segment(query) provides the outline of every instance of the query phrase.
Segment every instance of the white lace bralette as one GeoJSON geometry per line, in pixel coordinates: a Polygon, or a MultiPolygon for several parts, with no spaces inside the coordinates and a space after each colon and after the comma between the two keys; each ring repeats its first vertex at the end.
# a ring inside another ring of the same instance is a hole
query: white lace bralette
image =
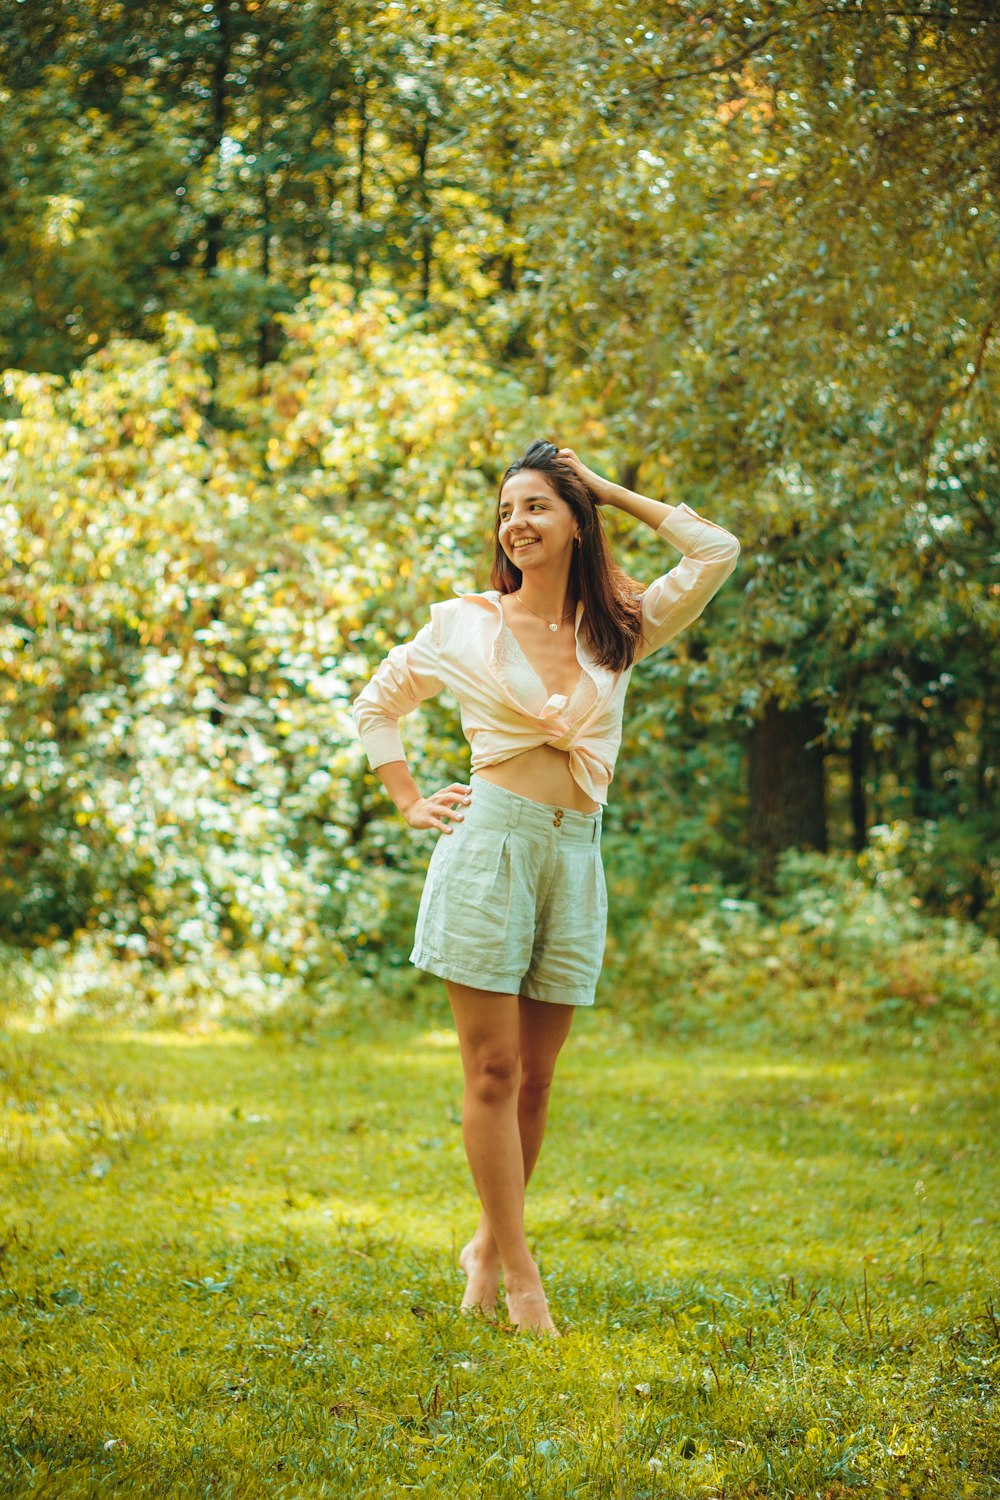
{"type": "MultiPolygon", "coordinates": [[[[509,625],[504,620],[496,640],[496,661],[510,689],[529,712],[539,714],[550,700],[543,683],[529,661],[509,625]]],[[[573,719],[581,717],[587,706],[593,684],[588,672],[581,670],[580,676],[562,711],[563,717],[573,719]]],[[[557,702],[564,695],[552,695],[557,702]]]]}

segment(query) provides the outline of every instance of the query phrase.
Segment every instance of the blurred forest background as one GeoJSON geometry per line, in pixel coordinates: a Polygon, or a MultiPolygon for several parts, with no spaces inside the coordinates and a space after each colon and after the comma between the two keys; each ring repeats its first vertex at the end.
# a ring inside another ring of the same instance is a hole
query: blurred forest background
{"type": "MultiPolygon", "coordinates": [[[[367,766],[346,708],[386,650],[418,629],[432,600],[488,584],[487,546],[499,477],[529,439],[549,435],[610,479],[700,512],[741,538],[739,569],[697,623],[634,673],[606,827],[613,919],[608,971],[626,1013],[682,963],[692,983],[742,951],[745,997],[782,978],[781,949],[813,952],[835,989],[847,964],[869,1005],[920,1010],[985,989],[1000,933],[1000,549],[998,491],[1000,20],[989,2],[673,3],[249,0],[154,4],[7,2],[0,18],[0,930],[7,975],[50,1016],[115,988],[185,1007],[321,1007],[354,983],[416,985],[405,960],[429,841],[405,827],[367,766]]],[[[404,722],[404,741],[422,787],[469,776],[455,703],[441,697],[404,722]]],[[[606,520],[617,556],[649,580],[679,560],[659,539],[616,514],[606,520]]]]}

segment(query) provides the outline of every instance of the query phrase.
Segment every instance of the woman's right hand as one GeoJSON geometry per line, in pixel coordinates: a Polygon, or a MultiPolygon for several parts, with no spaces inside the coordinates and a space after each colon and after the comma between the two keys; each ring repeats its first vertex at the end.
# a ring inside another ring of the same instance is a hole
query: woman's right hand
{"type": "Polygon", "coordinates": [[[471,798],[471,787],[458,783],[453,783],[433,793],[428,798],[419,798],[406,809],[404,816],[407,823],[413,828],[422,829],[435,827],[446,833],[451,833],[455,830],[443,821],[445,817],[461,821],[464,815],[455,808],[467,805],[471,798]]]}

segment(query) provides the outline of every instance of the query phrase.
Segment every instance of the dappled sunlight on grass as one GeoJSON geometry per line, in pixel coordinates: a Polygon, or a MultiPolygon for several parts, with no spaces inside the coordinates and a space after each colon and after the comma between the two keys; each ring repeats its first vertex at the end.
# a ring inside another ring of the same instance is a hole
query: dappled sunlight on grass
{"type": "Polygon", "coordinates": [[[121,1044],[138,1044],[160,1048],[187,1049],[216,1045],[235,1046],[251,1049],[259,1039],[246,1029],[239,1030],[226,1028],[215,1022],[206,1022],[201,1025],[167,1029],[152,1029],[138,1031],[132,1027],[121,1027],[101,1032],[105,1041],[121,1044]]]}
{"type": "Polygon", "coordinates": [[[465,1282],[455,1257],[479,1217],[461,1132],[462,1071],[455,1033],[439,1025],[381,1039],[128,1030],[0,1036],[4,1099],[0,1312],[9,1333],[3,1376],[22,1451],[33,1433],[56,1465],[83,1432],[82,1456],[121,1438],[112,1463],[127,1492],[142,1463],[170,1465],[195,1442],[221,1456],[309,1449],[321,1466],[334,1450],[376,1483],[388,1452],[433,1455],[443,1494],[500,1452],[556,1453],[581,1479],[606,1450],[638,1480],[653,1450],[684,1480],[676,1494],[733,1493],[765,1463],[812,1464],[813,1491],[842,1471],[859,1484],[927,1462],[922,1412],[975,1445],[969,1406],[997,1361],[988,1300],[994,1298],[996,1076],[979,1053],[932,1055],[781,1052],[729,1044],[653,1045],[607,1025],[576,1030],[559,1059],[545,1145],[528,1192],[527,1228],[563,1338],[549,1347],[457,1310],[465,1282]]]}
{"type": "Polygon", "coordinates": [[[415,1038],[414,1044],[418,1046],[437,1047],[459,1051],[457,1031],[444,1031],[435,1029],[415,1038]]]}

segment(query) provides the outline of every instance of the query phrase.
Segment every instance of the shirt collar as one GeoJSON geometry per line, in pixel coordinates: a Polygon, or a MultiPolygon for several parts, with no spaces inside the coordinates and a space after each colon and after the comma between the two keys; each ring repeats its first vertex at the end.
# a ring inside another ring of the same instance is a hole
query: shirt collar
{"type": "MultiPolygon", "coordinates": [[[[478,600],[488,606],[495,606],[500,612],[502,618],[502,610],[500,604],[501,594],[499,590],[489,589],[479,592],[463,592],[459,590],[455,590],[459,597],[478,600]]],[[[578,638],[584,608],[582,600],[577,600],[575,615],[575,634],[578,638]]]]}

